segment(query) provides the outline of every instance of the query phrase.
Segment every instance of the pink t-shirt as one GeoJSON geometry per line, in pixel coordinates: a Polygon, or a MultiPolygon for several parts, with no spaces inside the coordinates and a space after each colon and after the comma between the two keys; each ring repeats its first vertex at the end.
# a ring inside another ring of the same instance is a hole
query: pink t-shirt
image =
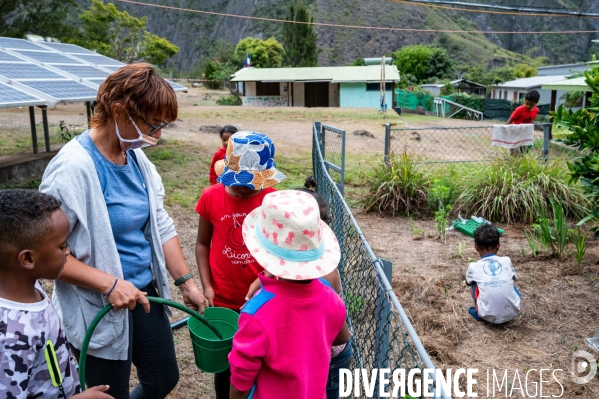
{"type": "Polygon", "coordinates": [[[239,391],[246,391],[257,385],[252,399],[280,399],[283,392],[285,399],[320,399],[326,397],[326,388],[332,343],[341,330],[345,321],[346,311],[342,300],[334,290],[317,279],[305,284],[273,279],[259,275],[262,286],[262,290],[244,306],[239,321],[239,329],[233,340],[233,348],[229,356],[231,371],[231,382],[239,391]]]}

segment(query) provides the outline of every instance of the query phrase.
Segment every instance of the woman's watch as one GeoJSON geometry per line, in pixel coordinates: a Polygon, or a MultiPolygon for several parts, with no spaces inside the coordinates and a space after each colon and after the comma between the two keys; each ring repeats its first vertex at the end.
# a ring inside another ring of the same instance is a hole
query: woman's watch
{"type": "Polygon", "coordinates": [[[192,273],[188,273],[187,275],[181,277],[176,280],[175,279],[174,285],[177,286],[177,287],[193,277],[192,273]]]}

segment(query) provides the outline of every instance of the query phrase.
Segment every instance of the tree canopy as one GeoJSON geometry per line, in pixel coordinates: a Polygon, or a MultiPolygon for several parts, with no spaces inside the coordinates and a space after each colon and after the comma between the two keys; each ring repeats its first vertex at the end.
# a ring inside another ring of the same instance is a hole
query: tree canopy
{"type": "Polygon", "coordinates": [[[251,66],[258,68],[273,68],[280,67],[282,63],[285,50],[284,50],[282,45],[273,37],[266,40],[259,39],[257,38],[247,37],[244,39],[240,40],[235,49],[235,55],[243,60],[249,53],[251,56],[251,66]]]}
{"type": "Polygon", "coordinates": [[[412,45],[401,48],[393,54],[394,63],[398,68],[404,82],[408,84],[418,84],[433,80],[441,80],[453,77],[454,67],[454,63],[445,50],[440,48],[429,45],[412,45]]]}
{"type": "Polygon", "coordinates": [[[167,59],[178,53],[179,48],[167,40],[149,32],[145,29],[147,21],[147,17],[137,18],[124,11],[119,11],[117,7],[111,3],[104,4],[101,0],[93,0],[90,8],[83,12],[79,17],[83,24],[83,30],[80,36],[71,38],[70,42],[95,50],[100,53],[126,63],[143,60],[159,66],[164,65],[167,59]]]}
{"type": "Polygon", "coordinates": [[[69,9],[76,6],[74,0],[0,0],[0,36],[22,38],[28,33],[32,33],[38,35],[46,37],[61,37],[71,28],[62,22],[68,13],[69,9]]]}
{"type": "MultiPolygon", "coordinates": [[[[318,65],[318,50],[316,44],[317,37],[312,25],[305,23],[284,23],[282,30],[282,41],[285,52],[283,63],[284,66],[293,67],[312,67],[318,65]]],[[[286,18],[287,21],[306,22],[313,23],[313,18],[309,14],[304,5],[301,3],[295,6],[292,2],[290,6],[289,12],[286,18]]]]}

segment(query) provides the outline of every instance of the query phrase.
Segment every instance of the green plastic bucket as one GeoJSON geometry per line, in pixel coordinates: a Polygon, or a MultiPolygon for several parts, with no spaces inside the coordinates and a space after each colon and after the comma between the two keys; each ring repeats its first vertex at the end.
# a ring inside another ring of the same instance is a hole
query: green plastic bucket
{"type": "Polygon", "coordinates": [[[204,317],[214,324],[224,337],[221,341],[213,332],[196,318],[190,317],[188,321],[188,327],[192,342],[195,361],[197,368],[207,373],[218,373],[224,371],[229,367],[228,356],[232,348],[232,340],[234,335],[238,329],[238,322],[239,314],[229,309],[217,307],[210,307],[205,309],[204,317]]]}

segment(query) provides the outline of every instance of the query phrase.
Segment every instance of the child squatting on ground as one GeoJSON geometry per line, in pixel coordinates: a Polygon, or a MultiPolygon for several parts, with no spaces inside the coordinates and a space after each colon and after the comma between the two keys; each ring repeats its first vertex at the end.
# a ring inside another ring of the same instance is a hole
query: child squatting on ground
{"type": "Polygon", "coordinates": [[[239,321],[239,329],[233,340],[233,347],[229,357],[231,369],[231,398],[274,399],[284,397],[288,399],[326,399],[326,386],[332,345],[341,345],[349,340],[349,331],[345,322],[346,310],[342,300],[330,285],[320,278],[334,271],[340,260],[340,248],[334,233],[320,218],[318,204],[310,194],[293,190],[286,190],[266,195],[261,206],[251,212],[245,219],[243,225],[243,238],[251,254],[264,269],[276,277],[271,279],[263,274],[259,276],[262,286],[260,292],[243,307],[239,321]]]}
{"type": "Polygon", "coordinates": [[[222,142],[222,146],[216,151],[213,157],[210,167],[209,176],[210,184],[212,185],[217,184],[217,180],[218,176],[215,170],[215,166],[216,162],[220,161],[225,159],[227,149],[228,141],[231,135],[239,131],[235,126],[227,125],[220,130],[219,134],[222,142]]]}
{"type": "Polygon", "coordinates": [[[493,226],[489,225],[484,225],[477,228],[474,233],[475,247],[482,259],[469,264],[466,276],[466,284],[472,285],[472,294],[476,307],[470,307],[468,311],[471,316],[478,321],[487,321],[494,324],[505,323],[515,318],[520,313],[520,293],[512,282],[518,279],[510,258],[497,256],[500,247],[498,230],[493,226]]]}
{"type": "Polygon", "coordinates": [[[67,216],[60,208],[61,202],[52,196],[29,190],[0,190],[0,397],[14,399],[38,398],[51,399],[66,398],[89,399],[108,399],[113,397],[105,393],[110,388],[105,385],[90,388],[82,393],[75,365],[61,323],[59,315],[50,302],[38,279],[56,280],[63,270],[69,251],[66,241],[69,234],[70,226],[67,216]],[[53,383],[49,370],[53,365],[62,377],[53,383]],[[53,345],[56,363],[48,364],[46,352],[50,353],[53,345]]]}

